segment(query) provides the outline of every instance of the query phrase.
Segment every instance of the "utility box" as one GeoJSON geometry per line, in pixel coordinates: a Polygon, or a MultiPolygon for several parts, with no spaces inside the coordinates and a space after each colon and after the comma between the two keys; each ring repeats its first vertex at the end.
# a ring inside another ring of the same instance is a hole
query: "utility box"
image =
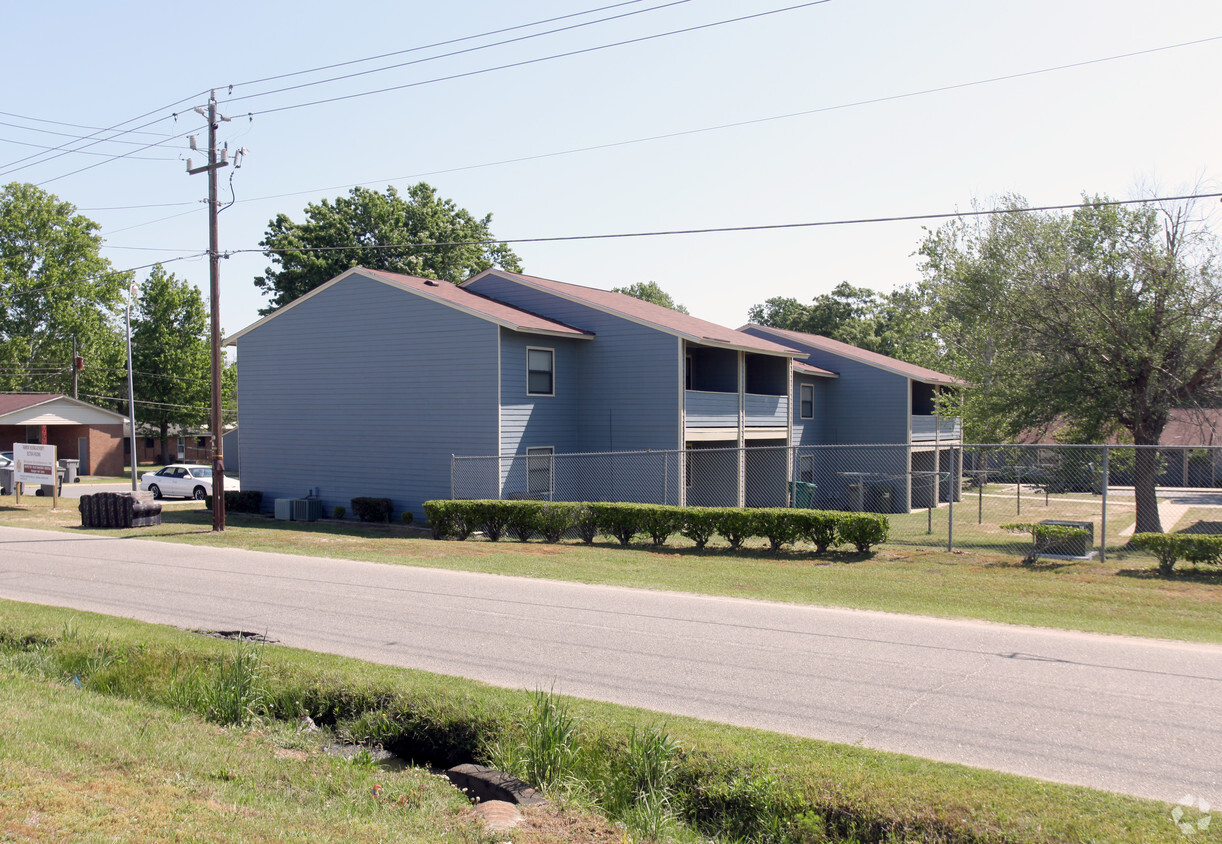
{"type": "Polygon", "coordinates": [[[1093,522],[1087,521],[1057,520],[1043,520],[1039,523],[1045,525],[1078,528],[1088,531],[1085,536],[1069,537],[1052,541],[1040,551],[1040,556],[1086,557],[1093,548],[1093,522]]]}
{"type": "Polygon", "coordinates": [[[869,496],[871,511],[877,513],[889,513],[893,512],[893,491],[891,486],[887,484],[872,484],[869,488],[869,496]]]}
{"type": "Polygon", "coordinates": [[[278,520],[292,520],[293,499],[274,499],[274,518],[278,520]]]}
{"type": "Polygon", "coordinates": [[[846,486],[848,510],[854,512],[864,512],[864,485],[861,483],[853,483],[846,486]]]}

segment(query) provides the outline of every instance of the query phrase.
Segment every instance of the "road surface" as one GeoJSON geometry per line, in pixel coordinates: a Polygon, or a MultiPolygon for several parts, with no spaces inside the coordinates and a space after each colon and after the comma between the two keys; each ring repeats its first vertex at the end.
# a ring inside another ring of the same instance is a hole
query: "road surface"
{"type": "Polygon", "coordinates": [[[1189,793],[1222,805],[1222,647],[600,586],[0,527],[0,597],[75,608],[185,627],[262,632],[283,644],[528,689],[553,687],[562,693],[1173,801],[1189,793]]]}

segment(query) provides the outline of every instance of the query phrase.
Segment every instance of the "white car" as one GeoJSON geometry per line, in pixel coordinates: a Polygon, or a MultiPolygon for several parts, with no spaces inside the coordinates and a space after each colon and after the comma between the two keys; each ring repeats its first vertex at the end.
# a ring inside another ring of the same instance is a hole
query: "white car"
{"type": "MultiPolygon", "coordinates": [[[[201,500],[212,493],[212,468],[208,466],[185,464],[171,464],[154,473],[149,471],[141,476],[140,489],[152,492],[155,498],[159,499],[167,496],[190,498],[201,500]]],[[[225,482],[225,491],[235,491],[239,489],[238,480],[226,475],[225,482]]]]}

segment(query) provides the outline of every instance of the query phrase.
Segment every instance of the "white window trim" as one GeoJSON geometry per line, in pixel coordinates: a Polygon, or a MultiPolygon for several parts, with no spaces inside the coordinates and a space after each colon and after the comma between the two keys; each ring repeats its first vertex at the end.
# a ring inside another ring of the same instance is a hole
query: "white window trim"
{"type": "Polygon", "coordinates": [[[554,347],[548,347],[526,346],[526,394],[529,396],[538,396],[543,397],[556,395],[556,355],[554,347]],[[551,391],[546,393],[542,392],[533,392],[530,388],[530,351],[538,351],[549,352],[551,359],[551,391]]]}
{"type": "Polygon", "coordinates": [[[814,384],[799,384],[799,419],[814,419],[814,384]],[[810,414],[808,415],[802,412],[805,404],[805,394],[809,391],[810,397],[810,414]]]}
{"type": "Polygon", "coordinates": [[[554,492],[554,462],[555,450],[554,446],[538,446],[526,448],[527,464],[527,495],[546,495],[550,497],[554,492]],[[531,480],[532,470],[531,459],[539,457],[547,457],[548,482],[546,489],[538,490],[531,488],[531,480]]]}

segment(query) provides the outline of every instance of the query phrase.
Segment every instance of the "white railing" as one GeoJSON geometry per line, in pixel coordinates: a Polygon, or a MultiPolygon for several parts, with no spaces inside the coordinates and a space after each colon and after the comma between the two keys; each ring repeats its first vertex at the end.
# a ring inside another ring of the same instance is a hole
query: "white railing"
{"type": "Polygon", "coordinates": [[[911,442],[959,441],[962,436],[961,417],[946,417],[919,415],[912,415],[911,420],[911,442]]]}

